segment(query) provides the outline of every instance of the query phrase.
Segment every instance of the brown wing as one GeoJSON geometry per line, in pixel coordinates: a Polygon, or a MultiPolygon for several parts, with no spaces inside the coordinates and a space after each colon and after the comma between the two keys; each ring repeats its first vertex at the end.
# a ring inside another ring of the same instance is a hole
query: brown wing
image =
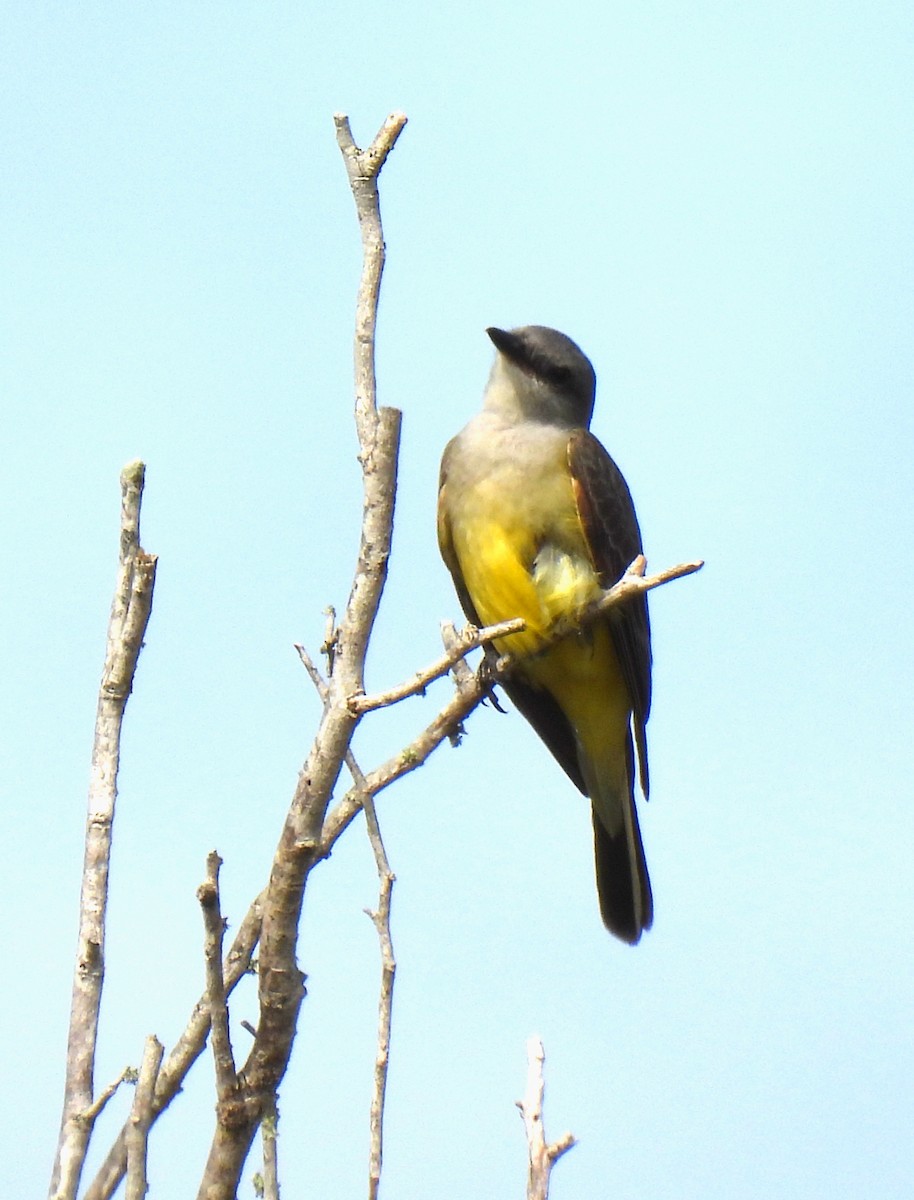
{"type": "MultiPolygon", "coordinates": [[[[628,566],[642,551],[641,536],[630,492],[620,470],[598,440],[588,431],[580,430],[571,435],[568,445],[568,460],[579,516],[602,587],[608,588],[619,580],[628,566]]],[[[649,620],[646,595],[610,610],[606,618],[632,703],[634,732],[637,745],[642,789],[647,797],[649,784],[645,728],[651,706],[651,653],[649,620]]]]}

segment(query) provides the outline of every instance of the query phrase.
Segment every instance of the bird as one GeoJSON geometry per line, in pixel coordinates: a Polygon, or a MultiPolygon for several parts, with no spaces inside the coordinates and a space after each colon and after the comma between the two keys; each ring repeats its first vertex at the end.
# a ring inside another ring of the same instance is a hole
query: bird
{"type": "Polygon", "coordinates": [[[496,351],[480,411],[446,446],[441,462],[437,516],[438,545],[468,620],[482,627],[520,616],[526,628],[495,640],[494,651],[512,664],[500,685],[580,791],[591,800],[597,893],[603,924],[619,939],[634,946],[653,922],[653,900],[635,802],[636,767],[645,800],[649,790],[646,726],[650,711],[652,658],[646,594],[609,608],[593,622],[578,624],[584,609],[619,580],[643,548],[632,496],[620,469],[590,430],[597,380],[590,360],[570,337],[550,327],[531,325],[508,330],[490,326],[486,331],[496,351]]]}

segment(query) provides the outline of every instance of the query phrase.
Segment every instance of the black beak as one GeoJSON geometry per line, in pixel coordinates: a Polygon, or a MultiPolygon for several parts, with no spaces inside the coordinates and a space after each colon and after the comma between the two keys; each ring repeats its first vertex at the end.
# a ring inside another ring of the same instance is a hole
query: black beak
{"type": "Polygon", "coordinates": [[[512,332],[495,327],[488,327],[486,332],[498,351],[514,362],[520,364],[526,360],[526,355],[521,338],[512,332]]]}

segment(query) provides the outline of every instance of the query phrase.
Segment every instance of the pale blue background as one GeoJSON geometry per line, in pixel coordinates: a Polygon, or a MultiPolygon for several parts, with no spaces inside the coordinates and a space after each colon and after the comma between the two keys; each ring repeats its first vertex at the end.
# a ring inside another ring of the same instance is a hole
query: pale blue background
{"type": "MultiPolygon", "coordinates": [[[[525,1038],[540,1032],[548,1052],[548,1130],[581,1138],[555,1175],[554,1200],[910,1197],[914,1189],[912,674],[912,283],[914,275],[914,12],[908,2],[486,3],[451,4],[4,4],[2,42],[2,592],[5,981],[0,1015],[7,1098],[0,1134],[0,1193],[43,1195],[57,1133],[92,721],[116,556],[119,468],[136,455],[149,462],[143,543],[161,556],[154,612],[126,725],[98,1083],[138,1060],[147,1032],[172,1044],[202,986],[201,923],[194,895],[210,847],[224,855],[224,903],[234,926],[262,883],[318,707],[291,643],[320,644],[324,606],[347,595],[360,519],[350,381],[353,302],[360,260],[355,219],[330,117],[343,108],[364,144],[394,107],[411,117],[382,181],[389,259],[379,323],[381,401],[404,409],[402,476],[391,577],[369,666],[373,687],[399,680],[438,653],[438,621],[459,611],[433,538],[437,461],[445,441],[476,408],[491,358],[485,325],[555,324],[591,354],[600,380],[595,427],[630,479],[653,567],[705,556],[706,571],[654,596],[656,704],[651,726],[653,801],[642,819],[656,898],[656,926],[634,952],[608,938],[597,917],[587,808],[518,716],[479,711],[459,752],[446,747],[379,805],[397,882],[394,932],[399,960],[385,1181],[389,1198],[522,1196],[525,1152],[515,1102],[523,1090],[525,1038]]],[[[311,881],[300,950],[311,988],[282,1099],[281,1166],[288,1195],[363,1196],[378,966],[374,931],[363,913],[377,889],[361,822],[311,881]]],[[[210,1136],[213,1096],[208,1058],[153,1135],[151,1177],[155,1200],[193,1196],[210,1136]]],[[[366,769],[407,741],[447,697],[444,685],[362,728],[357,750],[366,769]]],[[[233,1003],[234,1020],[256,1018],[250,989],[233,1003]]],[[[109,1135],[131,1099],[128,1090],[112,1107],[109,1135]]]]}

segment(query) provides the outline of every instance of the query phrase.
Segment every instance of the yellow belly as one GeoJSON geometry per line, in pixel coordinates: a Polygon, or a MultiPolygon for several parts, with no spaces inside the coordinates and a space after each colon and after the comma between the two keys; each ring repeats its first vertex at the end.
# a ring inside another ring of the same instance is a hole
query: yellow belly
{"type": "Polygon", "coordinates": [[[531,537],[524,532],[508,535],[504,527],[492,522],[477,522],[464,534],[455,538],[455,546],[467,589],[482,624],[489,625],[520,616],[526,623],[525,631],[498,640],[496,644],[499,653],[509,653],[521,657],[534,653],[548,631],[551,622],[542,602],[527,564],[533,561],[536,548],[531,537]]]}
{"type": "Polygon", "coordinates": [[[474,521],[454,540],[465,583],[481,622],[486,625],[516,617],[524,618],[526,630],[497,640],[497,652],[515,657],[520,674],[534,686],[550,692],[570,722],[586,757],[603,761],[612,746],[612,773],[618,775],[625,765],[619,760],[630,718],[630,701],[607,624],[600,622],[579,634],[568,636],[540,653],[539,648],[558,618],[571,618],[600,593],[599,581],[582,545],[579,555],[550,544],[538,547],[528,528],[509,531],[499,521],[474,521]]]}

